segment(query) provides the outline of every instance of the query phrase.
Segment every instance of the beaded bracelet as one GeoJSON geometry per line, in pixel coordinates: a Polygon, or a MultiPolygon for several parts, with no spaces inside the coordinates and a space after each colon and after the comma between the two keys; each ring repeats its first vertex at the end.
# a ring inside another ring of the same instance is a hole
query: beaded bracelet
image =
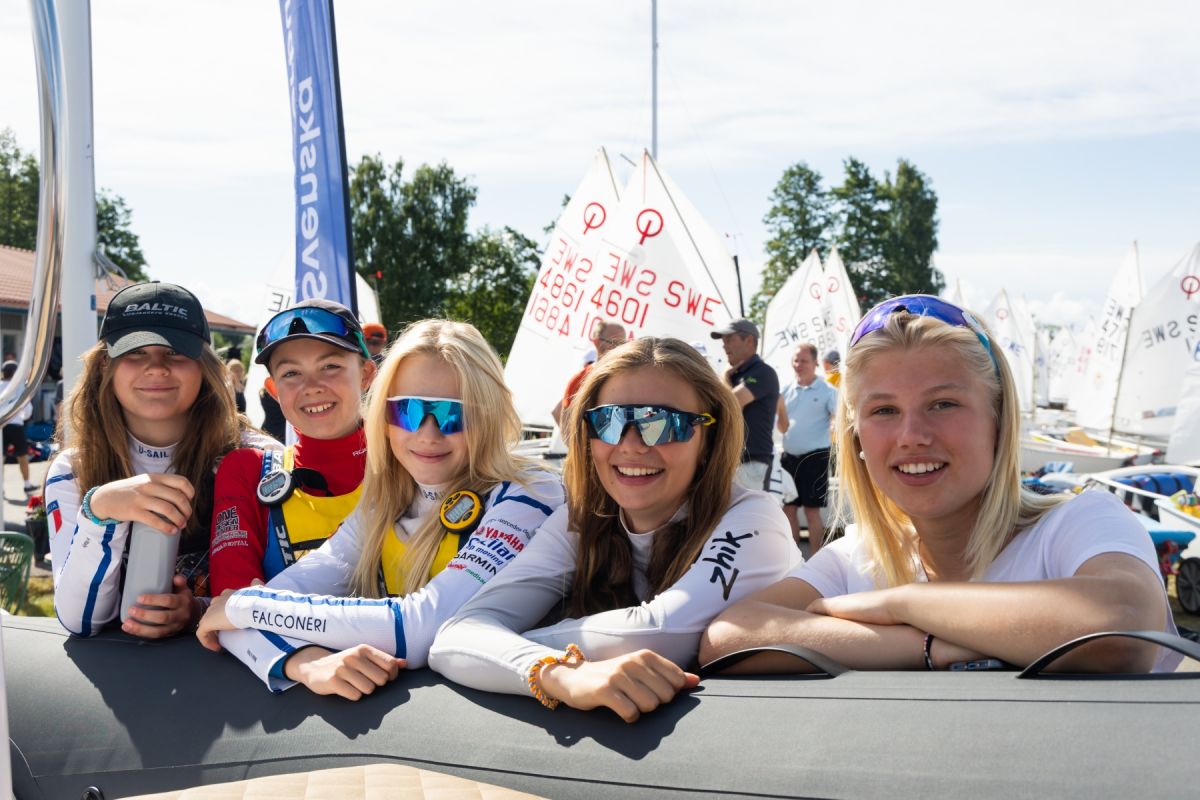
{"type": "Polygon", "coordinates": [[[541,704],[550,709],[554,709],[559,705],[560,701],[546,695],[540,684],[540,673],[546,666],[557,664],[577,665],[585,661],[585,657],[578,646],[573,644],[568,644],[562,656],[546,656],[535,661],[530,667],[527,677],[527,684],[531,693],[541,704]]]}
{"type": "Polygon", "coordinates": [[[925,666],[928,671],[934,671],[935,668],[932,657],[932,646],[934,639],[933,634],[927,633],[924,640],[923,654],[925,666]]]}
{"type": "Polygon", "coordinates": [[[118,524],[119,520],[110,518],[106,519],[101,519],[95,516],[91,508],[91,499],[93,495],[99,487],[91,487],[84,495],[82,500],[80,509],[84,515],[95,524],[99,526],[105,526],[118,524]]]}

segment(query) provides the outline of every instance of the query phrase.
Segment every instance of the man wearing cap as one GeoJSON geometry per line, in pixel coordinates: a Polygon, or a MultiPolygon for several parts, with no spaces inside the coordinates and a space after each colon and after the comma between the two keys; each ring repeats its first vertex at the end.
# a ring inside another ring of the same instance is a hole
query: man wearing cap
{"type": "Polygon", "coordinates": [[[840,353],[836,350],[830,350],[822,357],[822,368],[825,373],[825,382],[836,389],[840,386],[840,353]]]}
{"type": "MultiPolygon", "coordinates": [[[[5,454],[12,446],[24,484],[25,495],[36,493],[37,489],[30,479],[30,472],[28,452],[29,447],[25,431],[25,425],[33,415],[32,402],[27,402],[18,413],[3,426],[2,439],[5,454]]],[[[17,361],[7,360],[0,368],[3,378],[0,382],[0,392],[4,389],[15,375],[18,365],[17,361]]]]}
{"type": "Polygon", "coordinates": [[[381,323],[371,322],[362,326],[363,334],[367,349],[371,358],[377,366],[381,364],[384,356],[383,352],[388,343],[388,335],[387,330],[381,323]]]}
{"type": "Polygon", "coordinates": [[[778,430],[784,434],[781,466],[792,476],[797,493],[796,501],[785,504],[784,510],[790,524],[793,537],[799,545],[799,526],[796,514],[798,507],[803,509],[809,534],[810,556],[819,550],[825,534],[821,510],[826,504],[830,458],[831,426],[836,413],[837,390],[816,375],[817,347],[810,343],[801,343],[793,354],[794,381],[784,388],[778,400],[777,420],[778,430]]]}
{"type": "Polygon", "coordinates": [[[585,364],[569,381],[563,395],[551,412],[556,424],[562,426],[562,415],[574,397],[593,364],[613,349],[626,342],[626,332],[621,324],[598,318],[593,325],[590,339],[595,351],[595,358],[585,364]]]}
{"type": "Polygon", "coordinates": [[[737,481],[746,488],[757,490],[767,490],[770,468],[773,461],[772,425],[779,395],[779,382],[775,371],[760,358],[757,353],[760,336],[757,326],[748,319],[738,319],[711,333],[712,339],[721,339],[730,366],[726,371],[725,376],[741,406],[745,425],[745,438],[741,464],[736,475],[737,481]]]}
{"type": "Polygon", "coordinates": [[[214,594],[270,579],[330,537],[358,502],[366,464],[366,441],[360,417],[361,398],[375,371],[359,321],[348,308],[325,299],[306,300],[272,317],[258,334],[256,363],[267,366],[283,413],[297,433],[297,442],[280,453],[247,447],[234,451],[222,461],[215,480],[210,579],[214,594]]]}

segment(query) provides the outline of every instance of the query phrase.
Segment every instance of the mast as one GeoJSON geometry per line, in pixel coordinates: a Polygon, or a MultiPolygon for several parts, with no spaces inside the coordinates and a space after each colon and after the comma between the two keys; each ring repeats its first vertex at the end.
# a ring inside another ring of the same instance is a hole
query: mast
{"type": "Polygon", "coordinates": [[[657,59],[658,42],[657,33],[657,0],[651,0],[652,20],[651,26],[652,40],[652,122],[651,155],[653,159],[657,161],[658,157],[657,143],[658,139],[658,100],[657,59]]]}

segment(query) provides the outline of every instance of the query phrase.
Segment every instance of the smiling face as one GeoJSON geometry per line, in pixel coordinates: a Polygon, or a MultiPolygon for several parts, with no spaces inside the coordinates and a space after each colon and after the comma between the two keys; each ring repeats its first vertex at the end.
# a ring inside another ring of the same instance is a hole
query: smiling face
{"type": "Polygon", "coordinates": [[[202,371],[198,362],[165,346],[152,345],[133,350],[117,358],[113,365],[112,388],[123,411],[126,425],[132,435],[147,444],[164,446],[176,443],[181,439],[189,419],[189,412],[199,393],[202,381],[202,371]]]}
{"type": "MultiPolygon", "coordinates": [[[[590,439],[591,461],[603,487],[622,509],[626,522],[635,533],[646,533],[665,524],[685,500],[697,469],[704,446],[705,434],[697,429],[689,441],[653,446],[645,445],[635,426],[629,426],[617,445],[609,445],[598,439],[590,439]]],[[[672,373],[653,367],[642,367],[612,376],[601,388],[595,405],[624,404],[667,406],[683,411],[702,413],[710,410],[700,407],[699,397],[690,384],[672,373]]]]}
{"type": "Polygon", "coordinates": [[[931,346],[908,350],[891,349],[877,353],[857,375],[855,414],[859,442],[871,480],[911,518],[919,533],[947,532],[966,537],[971,533],[981,496],[988,482],[995,457],[997,424],[987,386],[948,348],[931,346]]]}
{"type": "MultiPolygon", "coordinates": [[[[441,433],[433,416],[429,414],[414,433],[393,424],[388,424],[388,438],[393,455],[416,482],[426,486],[443,486],[466,468],[469,456],[466,431],[447,435],[441,433]]],[[[388,391],[388,397],[407,396],[454,399],[462,400],[458,378],[453,368],[437,355],[419,353],[407,356],[397,370],[388,391]]],[[[464,424],[469,427],[472,420],[467,416],[464,424]]]]}
{"type": "Polygon", "coordinates": [[[330,440],[348,435],[358,428],[362,393],[369,384],[374,365],[357,354],[316,339],[300,337],[279,344],[271,354],[269,366],[283,413],[296,430],[308,437],[330,440]]]}

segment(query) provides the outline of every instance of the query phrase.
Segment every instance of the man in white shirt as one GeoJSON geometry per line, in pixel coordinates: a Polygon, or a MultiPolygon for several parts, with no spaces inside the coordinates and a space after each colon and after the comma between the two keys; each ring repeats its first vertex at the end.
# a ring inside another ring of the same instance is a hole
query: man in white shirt
{"type": "Polygon", "coordinates": [[[796,512],[798,507],[803,508],[809,533],[810,557],[820,549],[825,532],[820,510],[826,505],[831,441],[831,424],[836,413],[837,391],[816,374],[818,352],[815,344],[803,343],[798,346],[792,358],[795,380],[780,393],[777,410],[777,427],[784,435],[781,465],[793,478],[797,492],[796,500],[783,506],[792,529],[793,537],[799,545],[799,526],[796,512]]]}

